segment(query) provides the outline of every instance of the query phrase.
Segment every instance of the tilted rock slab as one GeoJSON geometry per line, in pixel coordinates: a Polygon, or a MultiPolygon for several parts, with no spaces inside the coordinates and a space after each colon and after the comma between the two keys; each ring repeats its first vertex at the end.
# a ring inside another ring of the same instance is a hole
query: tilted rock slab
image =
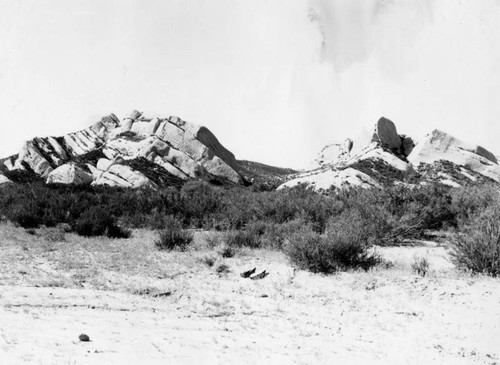
{"type": "Polygon", "coordinates": [[[446,133],[436,129],[427,135],[417,144],[407,159],[416,167],[423,163],[430,164],[440,160],[450,161],[457,165],[464,166],[473,171],[490,178],[497,182],[500,182],[500,167],[495,156],[490,152],[482,147],[464,142],[446,133]]]}
{"type": "Polygon", "coordinates": [[[156,185],[141,173],[133,170],[130,166],[115,167],[104,174],[96,173],[97,166],[87,165],[92,172],[84,176],[82,171],[71,165],[61,168],[77,157],[99,149],[115,165],[121,165],[117,159],[130,160],[142,157],[160,166],[173,175],[182,179],[196,178],[209,179],[214,176],[221,177],[236,183],[243,183],[243,179],[237,171],[237,163],[233,154],[220,144],[216,137],[205,127],[186,122],[177,117],[162,118],[144,116],[141,112],[133,110],[122,122],[113,114],[104,117],[98,122],[86,129],[60,137],[37,138],[26,142],[16,159],[7,159],[5,164],[9,170],[16,169],[31,170],[49,182],[74,183],[79,180],[89,184],[88,176],[92,175],[94,184],[99,185],[104,183],[115,186],[133,187],[156,185]]]}
{"type": "Polygon", "coordinates": [[[93,176],[89,168],[86,165],[86,169],[75,164],[70,162],[63,165],[57,168],[48,174],[46,182],[48,183],[75,184],[77,185],[82,184],[89,184],[93,182],[93,176]]]}
{"type": "Polygon", "coordinates": [[[278,187],[278,190],[288,187],[293,187],[301,184],[305,184],[317,190],[321,189],[326,190],[332,187],[339,189],[343,189],[351,187],[360,187],[365,188],[380,187],[379,183],[369,176],[359,171],[352,168],[348,168],[339,171],[329,169],[322,171],[313,172],[309,174],[306,173],[286,182],[278,187]]]}
{"type": "Polygon", "coordinates": [[[97,170],[94,169],[95,179],[92,185],[106,185],[114,187],[141,188],[157,188],[156,184],[150,180],[142,173],[134,170],[130,166],[122,165],[114,161],[106,159],[100,159],[97,164],[97,170]]]}

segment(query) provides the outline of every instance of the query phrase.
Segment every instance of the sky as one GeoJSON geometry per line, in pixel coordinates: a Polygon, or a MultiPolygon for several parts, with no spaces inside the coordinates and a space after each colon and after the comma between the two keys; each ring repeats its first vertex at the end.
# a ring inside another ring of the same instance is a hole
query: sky
{"type": "Polygon", "coordinates": [[[399,132],[418,139],[435,127],[500,155],[500,0],[93,0],[0,0],[0,157],[17,153],[24,141],[37,136],[60,135],[84,128],[111,112],[122,118],[129,110],[138,109],[149,114],[176,115],[185,120],[208,127],[236,157],[281,166],[300,168],[307,166],[324,145],[369,131],[380,116],[385,116],[395,122],[399,132]]]}

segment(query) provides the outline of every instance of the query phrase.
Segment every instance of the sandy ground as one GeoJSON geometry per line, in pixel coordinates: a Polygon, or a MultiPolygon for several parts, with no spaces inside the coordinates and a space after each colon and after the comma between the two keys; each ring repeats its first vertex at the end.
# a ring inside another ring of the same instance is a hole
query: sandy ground
{"type": "Polygon", "coordinates": [[[330,276],[317,275],[295,270],[282,254],[266,250],[245,251],[232,258],[222,259],[214,249],[202,248],[183,253],[158,252],[153,246],[154,234],[138,230],[130,240],[84,239],[68,234],[65,242],[46,242],[42,234],[32,235],[6,224],[0,225],[0,364],[234,364],[500,364],[500,280],[479,276],[474,277],[455,271],[444,248],[435,245],[379,249],[380,253],[395,264],[393,268],[380,268],[367,272],[351,272],[330,276]],[[410,265],[415,255],[428,257],[431,272],[423,278],[411,272],[410,265]],[[254,267],[271,272],[269,276],[259,282],[241,278],[238,273],[254,267]],[[92,341],[82,343],[77,336],[86,333],[92,341]],[[217,259],[212,267],[206,264],[208,256],[217,259]],[[227,272],[216,272],[222,265],[227,265],[227,272]],[[161,297],[152,297],[157,293],[171,293],[161,297]]]}

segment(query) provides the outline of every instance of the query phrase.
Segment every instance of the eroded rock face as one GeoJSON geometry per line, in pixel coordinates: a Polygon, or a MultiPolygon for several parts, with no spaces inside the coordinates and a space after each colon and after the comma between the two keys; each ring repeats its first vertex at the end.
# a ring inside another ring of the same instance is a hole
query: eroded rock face
{"type": "Polygon", "coordinates": [[[140,172],[133,170],[130,166],[122,165],[114,161],[106,159],[100,159],[97,164],[97,171],[94,170],[94,178],[93,185],[106,185],[114,187],[139,188],[149,187],[150,188],[157,188],[156,184],[149,180],[145,175],[140,172]]]}
{"type": "MultiPolygon", "coordinates": [[[[153,163],[158,165],[167,172],[181,179],[197,178],[208,179],[215,175],[236,183],[242,183],[243,179],[237,171],[237,165],[234,155],[221,145],[217,139],[207,128],[186,122],[177,117],[162,118],[158,117],[147,117],[135,110],[121,121],[113,114],[104,117],[98,122],[83,130],[60,137],[36,138],[26,143],[18,156],[12,160],[7,160],[6,166],[10,169],[29,169],[51,182],[74,183],[81,180],[77,176],[82,177],[82,183],[90,183],[87,175],[83,178],[83,173],[70,163],[82,156],[101,151],[112,165],[124,165],[117,159],[124,161],[144,158],[153,163]]],[[[112,171],[99,165],[105,162],[100,160],[96,165],[95,160],[87,166],[95,184],[100,184],[107,179],[108,185],[119,186],[138,186],[153,185],[146,182],[138,171],[134,175],[130,166],[116,167],[112,171]],[[106,174],[96,174],[94,170],[106,171],[106,174]]]]}
{"type": "Polygon", "coordinates": [[[90,184],[93,180],[93,176],[91,172],[88,167],[84,168],[74,163],[69,162],[57,168],[48,174],[46,182],[48,183],[75,184],[77,185],[82,184],[90,184]]]}
{"type": "Polygon", "coordinates": [[[330,169],[309,175],[306,173],[295,178],[279,186],[278,190],[288,187],[293,187],[301,184],[305,184],[317,190],[327,190],[331,188],[342,189],[354,187],[370,188],[375,187],[381,187],[376,181],[366,174],[352,168],[347,168],[343,170],[330,170],[330,169]]]}
{"type": "Polygon", "coordinates": [[[471,170],[494,180],[500,183],[500,168],[494,155],[485,149],[479,146],[466,143],[446,133],[436,129],[427,135],[417,144],[407,159],[416,167],[422,164],[432,164],[437,161],[443,160],[448,161],[460,166],[464,166],[471,170]]]}
{"type": "Polygon", "coordinates": [[[335,187],[342,186],[341,180],[350,181],[351,185],[366,186],[353,179],[352,174],[340,173],[348,168],[362,170],[377,182],[390,183],[391,179],[394,184],[400,183],[406,179],[415,183],[424,183],[435,181],[455,186],[488,178],[500,182],[500,167],[495,156],[483,147],[466,143],[438,130],[433,131],[416,144],[410,136],[398,135],[396,127],[393,122],[385,118],[380,118],[375,125],[371,139],[367,140],[363,134],[354,140],[353,145],[348,149],[340,144],[334,144],[324,148],[317,159],[315,168],[299,175],[288,185],[300,182],[307,183],[311,186],[324,188],[329,184],[335,187]],[[460,182],[452,176],[462,176],[465,180],[460,182]]]}

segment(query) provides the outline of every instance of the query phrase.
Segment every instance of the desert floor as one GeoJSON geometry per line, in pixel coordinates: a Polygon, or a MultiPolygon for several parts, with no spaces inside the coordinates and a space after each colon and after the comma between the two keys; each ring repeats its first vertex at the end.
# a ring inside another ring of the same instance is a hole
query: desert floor
{"type": "Polygon", "coordinates": [[[451,263],[445,247],[430,243],[419,247],[378,248],[378,252],[395,265],[366,272],[350,272],[326,276],[295,270],[282,253],[266,250],[244,250],[231,258],[222,258],[216,247],[210,247],[208,233],[197,233],[194,247],[187,252],[160,252],[154,247],[155,233],[138,229],[130,239],[120,240],[82,238],[66,232],[64,242],[53,242],[55,233],[42,228],[30,233],[7,223],[0,223],[0,364],[289,364],[500,364],[500,280],[458,272],[451,263]],[[430,263],[430,271],[424,278],[412,272],[411,264],[415,256],[426,257],[430,263]],[[271,272],[265,279],[256,281],[241,278],[239,273],[253,267],[271,272]],[[78,337],[83,332],[90,337],[90,342],[81,342],[78,337]]]}

